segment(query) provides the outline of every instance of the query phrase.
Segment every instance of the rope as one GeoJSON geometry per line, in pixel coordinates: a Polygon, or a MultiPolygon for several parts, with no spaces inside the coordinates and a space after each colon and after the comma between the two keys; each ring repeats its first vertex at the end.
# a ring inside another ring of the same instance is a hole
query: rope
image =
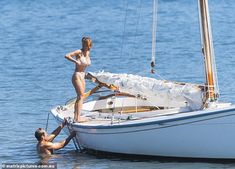
{"type": "Polygon", "coordinates": [[[207,89],[210,95],[206,96],[207,101],[211,101],[212,98],[213,100],[213,101],[218,99],[219,95],[219,86],[217,76],[216,64],[215,60],[213,44],[213,40],[211,26],[210,17],[209,12],[208,1],[198,1],[199,17],[200,24],[201,38],[201,42],[203,47],[203,52],[202,50],[204,57],[205,75],[206,79],[207,89]],[[209,74],[208,71],[212,71],[212,79],[211,79],[209,74]],[[207,53],[212,56],[207,56],[206,52],[204,49],[206,47],[207,47],[207,53]],[[207,31],[208,33],[208,37],[207,38],[206,36],[204,31],[207,31]],[[209,86],[209,83],[213,82],[213,86],[209,86]],[[206,46],[206,40],[208,39],[208,46],[206,46]],[[211,96],[211,92],[213,92],[214,96],[211,96]],[[210,82],[208,81],[213,80],[210,82]],[[209,62],[210,65],[208,65],[209,62]],[[212,66],[211,68],[209,67],[212,66]],[[212,70],[207,70],[210,69],[212,70]]]}
{"type": "Polygon", "coordinates": [[[120,54],[121,54],[120,57],[121,59],[123,57],[123,53],[124,41],[126,29],[126,22],[127,18],[128,4],[128,0],[126,0],[126,9],[124,19],[124,25],[122,37],[121,51],[120,54]]]}
{"type": "Polygon", "coordinates": [[[137,47],[136,45],[137,45],[136,41],[137,43],[137,33],[139,26],[141,15],[142,9],[142,5],[141,0],[139,2],[138,8],[136,8],[136,12],[140,13],[139,14],[137,18],[136,24],[134,37],[133,48],[131,48],[130,57],[132,57],[134,53],[133,50],[138,48],[137,47]]]}
{"type": "MultiPolygon", "coordinates": [[[[138,72],[135,74],[142,76],[147,76],[145,75],[149,74],[149,69],[145,69],[143,70],[138,72]]],[[[150,74],[153,75],[151,77],[155,76],[159,77],[160,80],[166,80],[166,78],[164,78],[164,77],[160,75],[161,74],[157,72],[157,69],[156,71],[155,69],[154,74],[150,74]]]]}
{"type": "Polygon", "coordinates": [[[153,0],[153,17],[152,32],[152,52],[151,67],[151,73],[154,74],[155,70],[154,72],[155,63],[156,47],[156,39],[157,23],[157,12],[158,0],[153,0]]]}
{"type": "Polygon", "coordinates": [[[216,97],[214,98],[217,99],[217,97],[219,97],[219,88],[218,80],[217,75],[217,70],[215,58],[214,49],[213,41],[212,32],[210,18],[209,10],[208,5],[208,1],[204,2],[207,3],[206,8],[207,6],[207,10],[206,10],[208,17],[208,27],[210,39],[211,48],[212,60],[212,66],[214,71],[213,73],[213,77],[216,84],[214,84],[215,89],[214,89],[215,94],[218,94],[218,96],[214,96],[216,97]]]}
{"type": "Polygon", "coordinates": [[[49,120],[50,114],[48,111],[46,126],[45,129],[47,132],[49,120]]]}

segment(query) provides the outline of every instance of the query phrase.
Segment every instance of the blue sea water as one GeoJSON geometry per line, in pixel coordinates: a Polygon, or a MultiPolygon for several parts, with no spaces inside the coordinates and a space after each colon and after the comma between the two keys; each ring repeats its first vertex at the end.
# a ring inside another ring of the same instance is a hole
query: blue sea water
{"type": "MultiPolygon", "coordinates": [[[[48,112],[55,105],[61,104],[76,95],[71,83],[71,76],[75,65],[63,58],[65,54],[81,47],[81,37],[90,36],[93,40],[93,47],[91,53],[92,64],[88,70],[93,71],[103,70],[118,73],[129,73],[147,76],[154,76],[149,74],[151,55],[152,1],[136,0],[82,0],[78,1],[68,0],[43,0],[39,1],[33,0],[0,0],[0,7],[0,162],[26,162],[35,163],[40,161],[35,148],[37,142],[34,136],[34,131],[39,127],[45,127],[48,112]]],[[[196,0],[160,0],[159,4],[157,20],[156,74],[154,77],[178,81],[204,83],[204,71],[201,49],[196,0]]],[[[221,97],[221,101],[235,103],[235,93],[234,84],[235,74],[234,70],[235,62],[235,0],[213,0],[209,1],[218,74],[221,97]]],[[[230,163],[203,161],[184,161],[175,159],[169,160],[155,159],[141,159],[107,156],[103,157],[75,152],[72,141],[67,147],[56,152],[57,157],[51,158],[48,162],[56,162],[59,168],[93,168],[97,169],[116,168],[134,168],[183,169],[204,168],[208,169],[215,168],[235,168],[235,162],[230,163]]],[[[51,116],[49,123],[49,131],[55,129],[56,125],[51,116]]],[[[56,141],[67,137],[63,132],[56,141]]],[[[87,83],[88,88],[92,85],[87,83]]]]}

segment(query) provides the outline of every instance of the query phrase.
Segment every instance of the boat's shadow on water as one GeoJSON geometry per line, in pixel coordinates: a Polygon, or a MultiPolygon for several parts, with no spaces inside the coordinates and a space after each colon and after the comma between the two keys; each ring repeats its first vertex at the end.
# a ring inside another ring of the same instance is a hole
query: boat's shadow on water
{"type": "Polygon", "coordinates": [[[155,156],[137,155],[124,154],[116,153],[112,153],[100,151],[89,150],[85,150],[82,152],[78,152],[80,153],[95,156],[96,158],[113,160],[116,161],[121,161],[140,162],[154,162],[156,161],[162,163],[206,163],[225,164],[235,164],[235,159],[219,159],[201,158],[191,158],[175,157],[171,157],[155,156]]]}

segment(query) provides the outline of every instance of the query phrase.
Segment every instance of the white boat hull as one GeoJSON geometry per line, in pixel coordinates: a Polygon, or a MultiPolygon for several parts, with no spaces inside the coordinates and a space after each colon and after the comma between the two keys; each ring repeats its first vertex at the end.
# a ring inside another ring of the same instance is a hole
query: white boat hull
{"type": "MultiPolygon", "coordinates": [[[[157,156],[176,157],[205,158],[230,159],[235,159],[235,107],[231,107],[227,108],[210,110],[205,110],[179,114],[169,116],[151,118],[140,120],[134,120],[125,123],[104,125],[89,125],[76,123],[72,124],[73,129],[77,132],[77,140],[82,147],[95,150],[116,153],[157,156]]],[[[52,113],[58,121],[62,121],[64,117],[56,112],[55,108],[52,113]]]]}

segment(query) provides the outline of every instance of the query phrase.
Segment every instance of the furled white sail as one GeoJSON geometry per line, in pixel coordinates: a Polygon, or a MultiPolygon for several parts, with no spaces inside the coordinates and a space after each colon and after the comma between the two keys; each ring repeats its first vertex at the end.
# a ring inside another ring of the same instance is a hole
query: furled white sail
{"type": "Polygon", "coordinates": [[[122,92],[129,93],[135,95],[140,95],[144,97],[149,101],[153,103],[157,106],[170,107],[187,107],[193,110],[197,110],[202,108],[203,102],[203,93],[202,89],[198,85],[187,83],[179,83],[161,80],[157,80],[153,78],[146,77],[142,77],[137,75],[127,74],[118,74],[106,72],[100,72],[96,73],[91,73],[96,77],[97,77],[99,81],[104,82],[108,84],[112,84],[119,86],[119,90],[122,92]]]}

